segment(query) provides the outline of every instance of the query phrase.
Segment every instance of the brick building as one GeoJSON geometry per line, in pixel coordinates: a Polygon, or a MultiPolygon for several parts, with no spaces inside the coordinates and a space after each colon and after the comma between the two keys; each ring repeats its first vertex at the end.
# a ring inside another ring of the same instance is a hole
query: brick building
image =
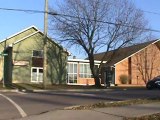
{"type": "MultiPolygon", "coordinates": [[[[144,42],[146,43],[137,44],[132,46],[121,48],[118,50],[110,51],[106,54],[105,59],[105,61],[108,61],[104,66],[102,74],[102,80],[104,80],[104,83],[111,81],[112,84],[117,85],[125,84],[129,85],[145,85],[145,84],[148,80],[160,75],[160,41],[158,40],[153,40],[155,41],[144,42]]],[[[95,60],[101,60],[101,59],[104,55],[104,53],[98,53],[100,54],[95,54],[95,60]]]]}

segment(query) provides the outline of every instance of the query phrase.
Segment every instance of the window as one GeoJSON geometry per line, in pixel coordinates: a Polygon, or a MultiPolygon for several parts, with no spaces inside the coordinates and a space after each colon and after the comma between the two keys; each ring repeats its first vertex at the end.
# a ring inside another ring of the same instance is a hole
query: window
{"type": "Polygon", "coordinates": [[[43,69],[39,69],[39,73],[43,73],[43,69]]]}
{"type": "Polygon", "coordinates": [[[37,67],[32,67],[31,70],[32,68],[31,73],[31,82],[39,83],[43,82],[43,68],[37,67]]]}
{"type": "Polygon", "coordinates": [[[41,50],[33,50],[32,55],[34,57],[38,57],[43,58],[43,51],[41,50]]]}
{"type": "Polygon", "coordinates": [[[37,69],[32,69],[32,72],[37,72],[37,69]]]}
{"type": "MultiPolygon", "coordinates": [[[[80,63],[80,77],[83,78],[93,78],[93,76],[90,69],[90,65],[87,63],[80,63]]],[[[95,66],[95,70],[97,70],[99,66],[99,65],[96,64],[95,66]]]]}
{"type": "Polygon", "coordinates": [[[76,83],[77,83],[77,63],[68,63],[68,83],[73,83],[71,84],[76,83]]]}
{"type": "Polygon", "coordinates": [[[92,78],[92,76],[89,64],[86,64],[80,63],[80,77],[83,78],[92,78]]]}

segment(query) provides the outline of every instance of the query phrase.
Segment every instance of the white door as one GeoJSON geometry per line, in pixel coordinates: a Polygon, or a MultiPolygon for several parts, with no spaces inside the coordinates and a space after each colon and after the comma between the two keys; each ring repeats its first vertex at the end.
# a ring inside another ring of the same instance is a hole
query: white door
{"type": "Polygon", "coordinates": [[[31,82],[40,83],[38,82],[43,82],[43,68],[33,67],[31,71],[31,82]]]}
{"type": "Polygon", "coordinates": [[[39,68],[38,75],[38,82],[43,82],[43,68],[39,68]]]}

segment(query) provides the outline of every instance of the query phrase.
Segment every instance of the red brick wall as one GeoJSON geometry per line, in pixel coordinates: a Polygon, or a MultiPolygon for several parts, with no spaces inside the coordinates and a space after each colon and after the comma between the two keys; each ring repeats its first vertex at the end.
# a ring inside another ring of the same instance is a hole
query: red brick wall
{"type": "MultiPolygon", "coordinates": [[[[157,45],[150,45],[145,49],[137,53],[132,56],[131,57],[131,84],[136,85],[144,85],[145,83],[142,77],[146,75],[142,75],[142,72],[140,72],[140,67],[141,65],[143,72],[144,70],[143,74],[145,74],[147,70],[148,75],[147,73],[146,76],[146,81],[151,78],[151,79],[155,77],[156,76],[160,75],[160,50],[155,46],[157,45]],[[148,69],[145,69],[146,68],[148,69]]],[[[115,84],[121,84],[120,79],[119,79],[122,74],[129,76],[128,71],[128,58],[119,63],[115,66],[115,84]]]]}
{"type": "Polygon", "coordinates": [[[94,85],[95,83],[93,78],[78,78],[77,83],[77,84],[84,85],[94,85]]]}
{"type": "Polygon", "coordinates": [[[116,65],[115,68],[115,84],[121,84],[120,80],[120,76],[123,75],[129,76],[128,75],[128,59],[126,59],[116,65]]]}

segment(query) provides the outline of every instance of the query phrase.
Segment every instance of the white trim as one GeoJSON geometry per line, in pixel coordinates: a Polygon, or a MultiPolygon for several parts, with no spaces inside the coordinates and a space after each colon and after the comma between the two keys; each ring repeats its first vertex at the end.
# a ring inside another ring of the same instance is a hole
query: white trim
{"type": "Polygon", "coordinates": [[[92,75],[89,63],[79,63],[79,77],[81,78],[93,78],[91,77],[92,75]],[[87,68],[85,73],[85,67],[84,65],[88,65],[86,67],[89,68],[89,72],[88,74],[88,70],[87,68]],[[86,77],[83,76],[87,75],[86,76],[86,77]],[[81,71],[82,68],[82,73],[81,71]],[[82,66],[81,67],[81,65],[82,65],[82,66]],[[81,77],[81,75],[82,75],[82,76],[81,77]],[[90,77],[88,77],[88,76],[89,76],[90,77]]]}
{"type": "Polygon", "coordinates": [[[160,39],[156,40],[155,42],[153,42],[145,47],[134,53],[120,61],[114,64],[115,65],[116,65],[123,61],[124,60],[129,59],[127,58],[131,57],[139,52],[140,52],[152,44],[154,44],[159,41],[160,41],[160,39]]]}
{"type": "Polygon", "coordinates": [[[40,32],[41,31],[37,31],[29,35],[24,37],[24,38],[21,39],[16,41],[17,42],[12,43],[12,46],[28,38],[40,32]]]}
{"type": "Polygon", "coordinates": [[[26,117],[27,115],[24,111],[18,104],[8,97],[2,94],[0,94],[0,96],[4,97],[6,99],[11,103],[12,103],[13,106],[18,110],[22,117],[26,117]]]}
{"type": "Polygon", "coordinates": [[[67,85],[81,85],[86,86],[95,85],[93,84],[89,84],[91,85],[86,84],[82,84],[74,83],[67,83],[67,85]]]}
{"type": "Polygon", "coordinates": [[[32,28],[37,29],[35,30],[39,31],[39,29],[33,25],[20,31],[10,36],[5,39],[1,40],[0,43],[1,43],[13,37],[18,35],[19,34],[28,30],[32,28]]]}
{"type": "MultiPolygon", "coordinates": [[[[0,41],[0,44],[12,38],[13,37],[17,36],[17,35],[26,31],[32,28],[33,28],[37,31],[21,39],[16,41],[16,42],[10,44],[10,45],[18,43],[27,38],[35,34],[35,33],[39,33],[38,32],[44,35],[44,33],[39,30],[36,26],[33,25],[25,29],[23,29],[23,30],[16,33],[8,37],[7,38],[0,41]]],[[[67,52],[69,55],[71,54],[66,50],[68,49],[66,49],[62,46],[56,42],[55,41],[55,40],[48,36],[46,37],[49,39],[58,46],[63,49],[63,51],[67,52]]]]}
{"type": "Polygon", "coordinates": [[[31,83],[42,83],[43,81],[44,80],[40,81],[39,80],[38,78],[39,74],[39,70],[38,72],[39,69],[43,69],[43,67],[31,67],[31,83]],[[37,81],[33,81],[32,78],[32,73],[33,75],[32,69],[37,69],[37,73],[38,73],[36,79],[37,77],[37,81]]]}
{"type": "MultiPolygon", "coordinates": [[[[89,84],[84,84],[72,83],[67,83],[67,85],[76,85],[89,86],[93,85],[95,84],[91,84],[87,85],[89,84]]],[[[104,84],[100,84],[103,85],[104,87],[104,84]]],[[[112,83],[112,85],[113,85],[113,84],[112,83]]]]}
{"type": "Polygon", "coordinates": [[[76,83],[72,83],[68,82],[70,81],[69,79],[69,75],[73,75],[72,76],[74,79],[74,75],[77,75],[77,76],[76,80],[72,79],[74,80],[71,81],[76,81],[78,80],[78,63],[68,63],[67,66],[67,83],[71,84],[75,84],[76,83]],[[73,66],[72,65],[73,72],[71,73],[69,73],[70,66],[69,68],[70,65],[68,64],[72,64],[73,66]],[[74,72],[75,68],[74,70],[74,65],[77,65],[77,72],[76,73],[74,72]]]}
{"type": "Polygon", "coordinates": [[[112,84],[116,84],[116,66],[114,66],[114,72],[115,70],[114,75],[114,83],[112,84]]]}
{"type": "MultiPolygon", "coordinates": [[[[16,41],[17,42],[11,43],[14,45],[24,40],[29,37],[33,36],[34,34],[39,33],[44,35],[44,33],[42,32],[34,26],[30,27],[30,28],[34,27],[33,28],[37,29],[37,31],[21,39],[16,41]]],[[[56,42],[55,41],[55,40],[48,36],[47,37],[49,40],[50,38],[50,42],[51,41],[59,47],[63,49],[63,51],[68,52],[66,53],[70,53],[66,50],[68,49],[66,49],[61,45],[56,42]]],[[[4,41],[0,42],[1,43],[8,39],[10,38],[5,39],[4,41]]],[[[13,37],[15,36],[14,34],[13,37]]],[[[29,28],[28,27],[28,29],[29,29],[29,28]]],[[[27,29],[26,28],[26,30],[27,30],[27,29]]],[[[25,30],[24,29],[24,31],[25,31],[25,30]]],[[[23,32],[23,31],[22,30],[22,32],[23,32]]],[[[19,32],[19,34],[20,34],[20,33],[19,32]]]]}
{"type": "MultiPolygon", "coordinates": [[[[74,74],[78,74],[77,75],[77,79],[78,81],[78,75],[83,74],[89,75],[92,76],[92,73],[88,74],[90,73],[81,73],[80,70],[80,65],[85,65],[83,64],[88,65],[89,65],[89,60],[75,59],[70,59],[68,60],[72,60],[74,61],[69,61],[67,62],[67,66],[70,64],[77,64],[77,69],[78,69],[79,69],[79,73],[78,70],[77,71],[77,73],[75,73],[74,74]],[[79,61],[84,61],[86,62],[78,62],[79,61]],[[77,60],[78,60],[78,61],[77,61],[77,60]]],[[[85,84],[71,83],[69,83],[69,76],[67,76],[66,84],[73,85],[87,85],[85,84]]],[[[69,73],[68,68],[67,69],[67,75],[72,74],[73,73],[69,73]]],[[[94,64],[99,67],[99,64],[101,62],[100,60],[99,63],[97,63],[94,64]]],[[[84,77],[85,78],[93,78],[91,77],[84,77]]],[[[83,77],[79,77],[79,78],[83,78],[83,77]]],[[[97,61],[96,60],[96,62],[97,62],[97,61]]]]}
{"type": "MultiPolygon", "coordinates": [[[[84,62],[85,63],[89,63],[90,61],[89,60],[77,59],[68,59],[68,62],[78,62],[83,63],[84,62]]],[[[95,60],[93,61],[96,63],[101,63],[101,61],[95,60]]],[[[103,63],[106,63],[108,61],[103,61],[103,63]]]]}

